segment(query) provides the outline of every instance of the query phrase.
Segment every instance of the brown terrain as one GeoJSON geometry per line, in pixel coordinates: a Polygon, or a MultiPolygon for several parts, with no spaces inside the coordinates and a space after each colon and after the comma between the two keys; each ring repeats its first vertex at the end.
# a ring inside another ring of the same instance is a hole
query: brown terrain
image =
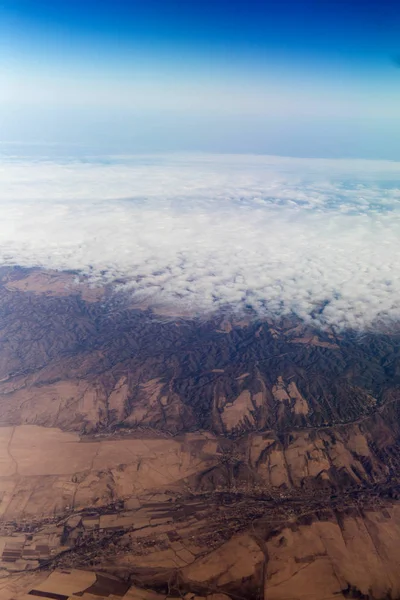
{"type": "Polygon", "coordinates": [[[107,287],[94,288],[75,274],[9,268],[0,270],[0,600],[39,598],[62,600],[79,596],[87,600],[163,600],[182,597],[186,600],[324,600],[342,598],[389,600],[400,598],[400,334],[394,330],[359,334],[316,330],[290,319],[277,322],[215,316],[206,320],[188,316],[172,317],[167,310],[131,306],[126,298],[107,287]]]}

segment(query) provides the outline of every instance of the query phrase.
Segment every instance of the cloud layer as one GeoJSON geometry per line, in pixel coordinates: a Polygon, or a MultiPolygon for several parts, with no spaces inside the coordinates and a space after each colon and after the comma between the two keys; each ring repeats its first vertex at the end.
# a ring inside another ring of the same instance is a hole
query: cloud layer
{"type": "Polygon", "coordinates": [[[33,160],[10,156],[3,157],[0,167],[0,263],[59,269],[79,269],[96,281],[125,281],[124,286],[135,298],[183,306],[194,311],[206,312],[228,307],[239,311],[251,306],[259,314],[281,315],[294,313],[305,320],[339,327],[366,328],[381,320],[400,319],[400,164],[392,162],[313,160],[231,156],[120,157],[79,160],[33,160]]]}

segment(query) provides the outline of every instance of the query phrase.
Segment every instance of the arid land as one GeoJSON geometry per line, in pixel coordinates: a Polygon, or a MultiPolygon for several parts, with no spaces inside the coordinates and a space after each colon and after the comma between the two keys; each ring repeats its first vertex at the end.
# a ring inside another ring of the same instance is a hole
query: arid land
{"type": "Polygon", "coordinates": [[[206,320],[133,305],[107,287],[93,288],[75,274],[13,268],[0,271],[0,600],[40,597],[62,600],[78,595],[86,599],[160,600],[170,598],[221,600],[319,600],[343,598],[400,599],[400,336],[395,329],[355,334],[313,330],[291,319],[276,322],[215,316],[206,320]]]}

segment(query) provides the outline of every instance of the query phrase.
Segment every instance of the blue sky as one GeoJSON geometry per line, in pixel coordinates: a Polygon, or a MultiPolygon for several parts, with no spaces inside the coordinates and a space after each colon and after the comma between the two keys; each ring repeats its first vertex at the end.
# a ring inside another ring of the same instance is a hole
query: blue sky
{"type": "Polygon", "coordinates": [[[360,328],[385,320],[399,319],[400,269],[400,71],[394,58],[400,54],[400,12],[397,0],[287,0],[279,1],[197,0],[67,0],[0,0],[0,263],[61,269],[79,269],[97,281],[106,276],[111,283],[125,277],[130,291],[142,301],[176,303],[179,299],[196,310],[210,310],[220,306],[267,308],[273,315],[294,314],[310,320],[316,305],[325,305],[321,323],[360,328]]]}
{"type": "Polygon", "coordinates": [[[371,1],[258,1],[196,0],[96,1],[2,0],[0,7],[0,140],[10,142],[77,144],[103,152],[194,151],[262,153],[302,156],[353,157],[400,159],[400,69],[396,69],[394,58],[400,54],[400,11],[395,0],[371,1]]]}

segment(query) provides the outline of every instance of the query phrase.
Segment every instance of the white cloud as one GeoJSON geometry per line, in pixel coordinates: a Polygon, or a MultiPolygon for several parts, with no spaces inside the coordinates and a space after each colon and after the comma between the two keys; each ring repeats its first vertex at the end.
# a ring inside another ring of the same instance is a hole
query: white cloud
{"type": "Polygon", "coordinates": [[[0,168],[0,261],[7,264],[36,265],[60,269],[81,269],[95,280],[124,278],[130,293],[159,302],[182,303],[195,310],[206,311],[229,305],[238,310],[250,304],[257,312],[279,315],[293,312],[308,320],[316,308],[325,305],[317,320],[341,327],[364,328],[380,319],[400,319],[400,164],[391,162],[313,160],[231,156],[115,157],[108,160],[68,161],[24,160],[10,156],[2,161],[0,168]]]}

